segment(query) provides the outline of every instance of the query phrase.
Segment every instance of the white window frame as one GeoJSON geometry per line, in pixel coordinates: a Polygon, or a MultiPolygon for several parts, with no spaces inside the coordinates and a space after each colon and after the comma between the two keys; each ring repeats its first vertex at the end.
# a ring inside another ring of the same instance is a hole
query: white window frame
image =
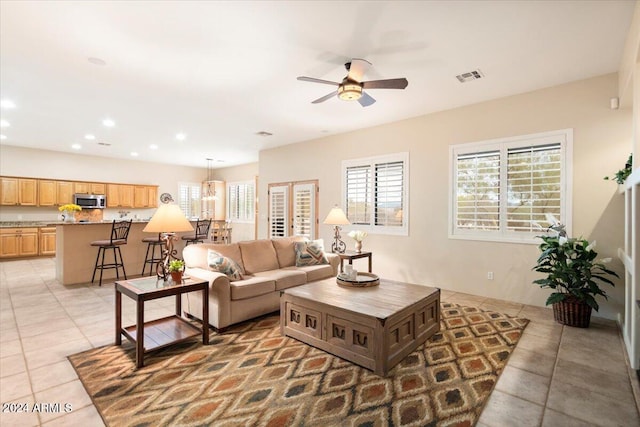
{"type": "Polygon", "coordinates": [[[255,201],[256,191],[255,181],[251,180],[245,180],[247,181],[228,182],[226,186],[227,214],[226,218],[231,221],[235,223],[255,223],[255,209],[256,205],[255,201]],[[240,186],[253,187],[253,203],[252,201],[253,208],[249,218],[240,218],[232,215],[233,207],[231,203],[231,191],[232,187],[237,187],[240,186]]]}
{"type": "MultiPolygon", "coordinates": [[[[540,240],[535,237],[541,235],[543,231],[529,233],[523,232],[509,231],[506,226],[507,204],[507,153],[509,149],[532,146],[560,143],[561,163],[560,185],[561,197],[560,205],[561,217],[557,219],[566,226],[567,234],[572,235],[572,163],[573,129],[562,129],[553,131],[468,143],[452,145],[449,150],[449,181],[448,238],[453,239],[475,240],[514,243],[539,244],[540,240]],[[478,153],[488,151],[500,151],[500,197],[499,230],[494,231],[486,230],[470,230],[458,229],[456,225],[457,209],[457,160],[459,155],[470,153],[478,153]]],[[[549,224],[541,223],[542,228],[546,229],[549,224]]]]}
{"type": "MultiPolygon", "coordinates": [[[[199,206],[194,212],[185,212],[183,208],[182,191],[181,191],[184,186],[189,186],[189,194],[191,194],[194,187],[198,189],[200,199],[202,196],[202,183],[184,182],[178,182],[178,199],[177,203],[181,210],[189,220],[194,219],[200,218],[201,213],[202,201],[199,206]]],[[[188,204],[191,206],[191,203],[188,204]]]]}
{"type": "Polygon", "coordinates": [[[375,189],[371,189],[370,194],[370,200],[371,210],[369,224],[355,224],[342,227],[346,230],[361,230],[371,234],[396,235],[409,236],[409,152],[400,152],[391,154],[355,159],[343,160],[341,168],[342,172],[342,207],[344,212],[347,213],[347,168],[351,167],[366,166],[370,166],[373,175],[375,172],[375,168],[376,164],[399,162],[403,162],[402,191],[402,209],[402,226],[375,225],[375,189]]]}

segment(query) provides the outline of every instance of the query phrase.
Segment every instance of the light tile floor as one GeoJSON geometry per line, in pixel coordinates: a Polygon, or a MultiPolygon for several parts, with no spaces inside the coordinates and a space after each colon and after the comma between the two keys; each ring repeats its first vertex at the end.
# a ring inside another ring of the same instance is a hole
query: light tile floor
{"type": "MultiPolygon", "coordinates": [[[[0,417],[0,426],[103,426],[103,422],[66,357],[71,354],[114,342],[114,293],[113,284],[68,286],[60,285],[55,279],[54,260],[50,258],[0,262],[0,397],[3,407],[0,417]],[[47,411],[22,413],[5,412],[7,403],[28,404],[31,410],[34,404],[70,404],[70,411],[66,412],[64,406],[47,411]]],[[[483,308],[527,318],[531,321],[507,365],[478,423],[479,427],[533,426],[640,426],[640,418],[631,387],[638,389],[638,380],[628,369],[620,336],[615,322],[594,318],[589,329],[566,328],[554,322],[551,310],[542,308],[443,290],[442,301],[483,308]]],[[[168,298],[147,303],[145,316],[148,320],[173,314],[174,298],[168,298]]],[[[135,323],[135,306],[132,300],[123,297],[123,324],[135,323]]]]}

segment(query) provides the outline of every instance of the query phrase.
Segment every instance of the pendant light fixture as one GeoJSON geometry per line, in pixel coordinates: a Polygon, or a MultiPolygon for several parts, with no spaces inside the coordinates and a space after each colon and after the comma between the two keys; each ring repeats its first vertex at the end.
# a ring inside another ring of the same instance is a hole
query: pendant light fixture
{"type": "Polygon", "coordinates": [[[207,171],[206,190],[203,194],[202,200],[207,201],[214,201],[219,199],[215,194],[215,185],[212,189],[213,179],[213,169],[212,165],[213,163],[213,159],[207,157],[207,171]]]}

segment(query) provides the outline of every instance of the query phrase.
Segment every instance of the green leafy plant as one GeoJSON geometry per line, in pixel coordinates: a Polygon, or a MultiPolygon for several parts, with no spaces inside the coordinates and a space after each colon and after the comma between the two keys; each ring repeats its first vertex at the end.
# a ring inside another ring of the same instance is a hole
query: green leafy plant
{"type": "Polygon", "coordinates": [[[180,260],[173,260],[169,262],[169,266],[168,268],[169,272],[182,272],[184,269],[185,265],[184,261],[180,260]]]}
{"type": "Polygon", "coordinates": [[[541,253],[533,270],[546,274],[546,277],[533,281],[542,288],[549,288],[554,290],[546,301],[546,306],[568,299],[576,299],[587,304],[598,312],[599,306],[594,297],[600,295],[607,299],[605,291],[601,289],[598,282],[616,286],[607,276],[619,277],[617,273],[604,266],[611,261],[611,258],[596,260],[597,254],[594,250],[596,242],[590,243],[586,240],[581,238],[568,238],[562,224],[556,223],[550,227],[551,235],[539,236],[543,241],[539,247],[541,253]]]}
{"type": "Polygon", "coordinates": [[[608,181],[609,179],[614,180],[619,184],[623,184],[628,176],[632,173],[633,154],[630,155],[626,163],[624,168],[616,172],[612,177],[606,176],[603,178],[608,181]]]}

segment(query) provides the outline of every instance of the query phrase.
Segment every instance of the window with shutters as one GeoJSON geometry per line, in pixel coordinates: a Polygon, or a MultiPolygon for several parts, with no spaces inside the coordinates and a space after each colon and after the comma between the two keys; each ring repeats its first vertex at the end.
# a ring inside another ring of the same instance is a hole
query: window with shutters
{"type": "Polygon", "coordinates": [[[317,204],[318,184],[317,180],[309,181],[291,182],[272,184],[268,185],[269,205],[269,238],[277,237],[300,236],[316,240],[318,219],[317,214],[317,204]]]}
{"type": "Polygon", "coordinates": [[[227,219],[236,222],[253,223],[255,220],[255,181],[244,181],[242,182],[227,183],[227,219]]]}
{"type": "Polygon", "coordinates": [[[201,208],[201,183],[179,183],[179,198],[178,203],[185,216],[190,219],[195,219],[200,216],[201,208]]]}
{"type": "Polygon", "coordinates": [[[464,239],[539,243],[535,237],[548,227],[546,215],[551,214],[571,230],[571,177],[572,129],[474,143],[454,145],[450,148],[451,170],[450,237],[464,239]]]}
{"type": "Polygon", "coordinates": [[[363,230],[372,233],[408,235],[408,203],[408,196],[409,156],[407,152],[389,155],[359,159],[346,160],[342,162],[343,190],[343,200],[345,212],[354,229],[363,230]]]}

